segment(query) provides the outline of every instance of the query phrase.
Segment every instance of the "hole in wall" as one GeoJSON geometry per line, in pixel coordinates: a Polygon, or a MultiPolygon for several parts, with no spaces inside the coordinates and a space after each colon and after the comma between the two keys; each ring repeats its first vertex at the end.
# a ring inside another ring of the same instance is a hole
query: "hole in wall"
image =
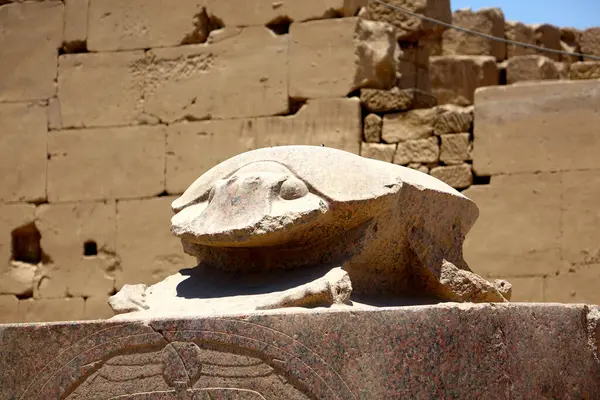
{"type": "Polygon", "coordinates": [[[499,75],[499,85],[507,85],[507,71],[505,67],[501,67],[498,71],[499,75]]]}
{"type": "Polygon", "coordinates": [[[300,99],[288,98],[289,110],[289,112],[285,115],[294,115],[306,104],[307,100],[305,99],[300,99]]]}
{"type": "Polygon", "coordinates": [[[289,17],[285,16],[280,16],[267,23],[265,26],[277,35],[281,35],[288,34],[290,25],[293,21],[289,17]]]}
{"type": "Polygon", "coordinates": [[[88,53],[87,45],[87,41],[76,40],[68,42],[63,42],[62,46],[58,50],[59,55],[68,54],[84,53],[88,53]]]}
{"type": "Polygon", "coordinates": [[[473,175],[473,185],[486,185],[490,184],[491,180],[491,176],[481,176],[473,175]]]}
{"type": "Polygon", "coordinates": [[[84,256],[97,256],[98,252],[97,245],[98,244],[94,241],[89,240],[84,243],[83,248],[84,256]]]}
{"type": "Polygon", "coordinates": [[[41,235],[34,223],[31,223],[23,226],[16,229],[11,232],[12,240],[12,260],[32,264],[37,264],[44,260],[41,244],[41,235]]]}

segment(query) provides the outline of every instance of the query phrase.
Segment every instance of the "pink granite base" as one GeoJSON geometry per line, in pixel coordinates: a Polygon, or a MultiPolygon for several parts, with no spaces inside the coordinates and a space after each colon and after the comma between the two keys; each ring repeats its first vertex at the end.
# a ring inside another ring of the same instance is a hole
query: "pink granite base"
{"type": "Polygon", "coordinates": [[[94,399],[293,399],[600,399],[600,363],[597,357],[597,344],[600,332],[597,326],[598,308],[583,306],[524,304],[463,306],[442,305],[361,311],[327,311],[311,313],[269,313],[246,316],[121,322],[107,321],[49,324],[0,325],[0,400],[94,399]]]}

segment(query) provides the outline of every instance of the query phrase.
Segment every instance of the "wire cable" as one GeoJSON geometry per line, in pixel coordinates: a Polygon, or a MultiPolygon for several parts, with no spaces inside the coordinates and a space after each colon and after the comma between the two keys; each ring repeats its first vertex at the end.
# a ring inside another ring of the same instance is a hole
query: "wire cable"
{"type": "Polygon", "coordinates": [[[393,5],[382,0],[369,0],[390,8],[435,24],[459,31],[491,40],[504,43],[537,50],[543,52],[558,54],[568,56],[581,57],[593,60],[600,61],[600,56],[596,56],[587,54],[547,48],[542,46],[502,38],[465,28],[448,23],[413,12],[405,7],[397,5],[393,5]]]}

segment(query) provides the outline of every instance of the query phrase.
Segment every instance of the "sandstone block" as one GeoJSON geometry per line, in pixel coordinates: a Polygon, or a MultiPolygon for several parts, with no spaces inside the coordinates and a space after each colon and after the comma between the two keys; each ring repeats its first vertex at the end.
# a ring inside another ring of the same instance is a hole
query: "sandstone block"
{"type": "Polygon", "coordinates": [[[114,314],[114,313],[108,304],[108,297],[89,297],[85,299],[84,310],[84,319],[88,320],[105,319],[111,318],[114,314]]]}
{"type": "Polygon", "coordinates": [[[399,164],[418,163],[432,163],[439,160],[439,145],[437,137],[429,137],[431,138],[404,141],[398,144],[398,149],[394,158],[394,163],[399,164]],[[408,160],[408,163],[403,161],[408,160]]]}
{"type": "Polygon", "coordinates": [[[220,119],[275,115],[288,113],[288,35],[276,36],[265,27],[250,27],[214,43],[170,48],[155,49],[150,51],[144,61],[135,65],[132,74],[143,77],[144,97],[144,110],[145,114],[168,123],[185,120],[220,119]]]}
{"type": "Polygon", "coordinates": [[[131,72],[135,65],[143,62],[144,52],[117,52],[97,54],[92,53],[63,55],[59,57],[58,89],[62,124],[63,128],[126,125],[141,123],[143,119],[140,99],[143,95],[143,77],[131,72]]]}
{"type": "Polygon", "coordinates": [[[48,100],[47,112],[48,130],[57,130],[62,129],[62,124],[60,112],[60,106],[59,102],[57,98],[52,98],[48,100]]]}
{"type": "Polygon", "coordinates": [[[535,174],[501,175],[492,177],[490,185],[473,185],[463,193],[478,205],[480,212],[479,219],[465,240],[465,260],[485,276],[502,277],[506,278],[515,276],[526,277],[556,274],[561,268],[561,177],[557,174],[541,173],[535,174]]]}
{"type": "MultiPolygon", "coordinates": [[[[558,50],[562,49],[560,44],[561,38],[561,32],[559,28],[555,26],[548,24],[539,24],[533,26],[536,43],[538,45],[549,49],[558,50]]],[[[541,55],[547,57],[555,61],[560,61],[560,55],[558,54],[547,52],[541,51],[537,51],[541,55]]]]}
{"type": "Polygon", "coordinates": [[[600,117],[596,105],[600,99],[600,81],[554,81],[482,89],[477,91],[475,112],[477,121],[474,133],[473,166],[477,176],[487,176],[502,173],[506,174],[523,172],[556,171],[599,168],[597,130],[600,123],[600,117]]]}
{"type": "Polygon", "coordinates": [[[23,296],[32,296],[34,293],[35,279],[39,266],[28,262],[15,261],[11,261],[5,265],[3,265],[0,274],[0,294],[11,294],[23,296]]]}
{"type": "Polygon", "coordinates": [[[368,111],[373,112],[405,111],[412,109],[429,108],[436,105],[436,101],[434,97],[427,93],[416,89],[400,89],[395,87],[390,90],[370,89],[361,89],[360,99],[363,105],[368,111]]]}
{"type": "Polygon", "coordinates": [[[591,55],[596,56],[600,56],[600,27],[593,27],[587,29],[582,32],[580,40],[580,47],[582,53],[591,55]]]}
{"type": "Polygon", "coordinates": [[[171,125],[167,131],[167,192],[172,193],[181,193],[200,175],[220,162],[242,152],[256,148],[284,145],[303,144],[324,145],[359,154],[362,133],[360,102],[355,98],[349,99],[319,99],[309,100],[295,115],[270,117],[265,118],[216,121],[205,121],[171,125]]]}
{"type": "Polygon", "coordinates": [[[461,107],[450,104],[446,104],[438,107],[438,115],[434,124],[434,135],[441,135],[455,133],[470,132],[472,128],[473,122],[474,106],[465,107],[461,107]]]}
{"type": "Polygon", "coordinates": [[[414,63],[401,59],[397,60],[396,81],[396,86],[400,89],[412,89],[417,88],[418,82],[418,72],[417,67],[414,63]]]}
{"type": "Polygon", "coordinates": [[[63,3],[59,1],[45,1],[43,2],[29,2],[5,4],[0,9],[0,24],[2,31],[0,38],[0,77],[0,102],[9,101],[20,101],[46,99],[54,96],[56,92],[54,82],[57,73],[56,66],[57,53],[63,39],[63,3]]]}
{"type": "Polygon", "coordinates": [[[550,58],[539,55],[528,55],[524,56],[516,56],[506,61],[506,69],[507,83],[510,84],[521,81],[555,80],[560,78],[559,72],[555,64],[550,58]]]}
{"type": "Polygon", "coordinates": [[[546,284],[544,294],[544,301],[549,302],[572,303],[581,303],[586,302],[592,304],[596,304],[600,303],[600,294],[597,289],[600,282],[600,264],[594,264],[592,265],[585,265],[568,272],[564,272],[558,275],[549,276],[546,280],[546,284]]]}
{"type": "MultiPolygon", "coordinates": [[[[574,28],[567,27],[560,29],[561,34],[560,38],[562,50],[570,52],[574,52],[581,53],[580,42],[582,32],[574,28]]],[[[560,55],[560,60],[567,63],[572,63],[580,61],[580,57],[576,56],[560,55]]]]}
{"type": "Polygon", "coordinates": [[[565,269],[583,266],[600,264],[600,215],[598,211],[598,197],[600,193],[600,177],[597,170],[593,171],[580,171],[562,172],[562,189],[561,198],[563,203],[562,212],[562,259],[566,262],[565,269]]]}
{"type": "Polygon", "coordinates": [[[48,197],[51,202],[81,200],[96,200],[152,196],[164,192],[165,144],[165,131],[163,127],[139,126],[141,127],[111,128],[103,128],[84,130],[68,130],[55,132],[49,137],[48,150],[49,155],[48,166],[48,197]]]}
{"type": "Polygon", "coordinates": [[[450,103],[463,106],[469,105],[473,103],[474,93],[477,88],[485,86],[497,85],[499,81],[498,70],[494,57],[485,56],[440,56],[430,58],[430,69],[429,69],[433,94],[436,96],[438,104],[443,104],[450,103]]]}
{"type": "Polygon", "coordinates": [[[411,163],[406,166],[409,168],[414,169],[427,174],[429,173],[429,168],[425,165],[418,163],[411,163]]]}
{"type": "Polygon", "coordinates": [[[64,32],[63,39],[67,51],[72,51],[87,48],[86,44],[88,32],[88,12],[89,0],[65,0],[64,32]]]}
{"type": "Polygon", "coordinates": [[[568,78],[572,80],[581,80],[596,79],[600,79],[600,61],[585,61],[581,62],[575,62],[569,66],[569,71],[568,78]]]}
{"type": "MultiPolygon", "coordinates": [[[[448,165],[455,164],[459,164],[464,161],[471,160],[471,152],[470,133],[460,133],[458,134],[449,134],[440,136],[441,141],[440,154],[440,161],[448,165]]],[[[469,167],[469,175],[473,175],[471,173],[469,167]]]]}
{"type": "Polygon", "coordinates": [[[181,0],[177,2],[177,7],[172,7],[169,3],[159,0],[129,0],[125,2],[118,0],[89,0],[89,29],[88,48],[92,51],[108,51],[134,49],[144,49],[155,47],[176,46],[181,44],[200,43],[206,40],[209,28],[209,20],[204,10],[204,0],[181,0]]]}
{"type": "Polygon", "coordinates": [[[471,170],[471,166],[465,163],[457,165],[433,167],[430,171],[430,175],[446,183],[456,189],[465,189],[472,185],[473,181],[473,176],[471,170]]]}
{"type": "Polygon", "coordinates": [[[64,299],[52,299],[34,300],[32,299],[20,300],[18,307],[19,319],[23,322],[51,322],[81,320],[84,318],[84,298],[66,298],[64,299]]]}
{"type": "Polygon", "coordinates": [[[195,259],[184,254],[180,241],[170,233],[170,221],[172,214],[170,205],[174,197],[160,197],[151,199],[139,200],[127,200],[119,201],[117,205],[117,253],[121,259],[121,268],[118,272],[116,285],[119,290],[124,284],[153,284],[184,268],[190,268],[196,265],[195,259]]]}
{"type": "Polygon", "coordinates": [[[51,260],[49,265],[45,265],[38,278],[38,297],[43,298],[64,297],[68,295],[72,297],[107,296],[114,290],[114,274],[120,265],[116,253],[116,206],[114,200],[106,202],[85,202],[41,205],[36,211],[36,223],[41,235],[41,245],[46,255],[51,260]]]}
{"type": "Polygon", "coordinates": [[[0,295],[0,324],[9,323],[14,323],[19,322],[18,306],[19,302],[18,298],[13,295],[0,295]]]}
{"type": "MultiPolygon", "coordinates": [[[[505,38],[509,40],[536,45],[536,40],[535,33],[533,28],[520,22],[512,21],[506,21],[504,26],[505,32],[505,38]]],[[[506,44],[507,53],[506,58],[509,59],[515,56],[531,55],[536,53],[537,50],[512,44],[506,44]]]]}
{"type": "Polygon", "coordinates": [[[396,148],[396,144],[370,143],[362,143],[360,155],[363,157],[388,162],[392,162],[396,148]]]}
{"type": "Polygon", "coordinates": [[[363,129],[363,135],[365,142],[372,143],[379,143],[381,140],[383,120],[381,117],[376,114],[369,114],[364,118],[363,129]]]}
{"type": "Polygon", "coordinates": [[[290,1],[274,2],[270,0],[258,0],[250,2],[243,0],[230,0],[226,1],[216,0],[206,0],[206,7],[209,14],[221,21],[224,26],[230,27],[237,26],[241,27],[259,25],[276,25],[294,21],[298,22],[321,19],[329,19],[338,16],[351,17],[355,16],[359,8],[367,4],[367,0],[306,0],[302,2],[290,1]]]}
{"type": "Polygon", "coordinates": [[[512,285],[512,291],[511,302],[541,302],[545,301],[544,292],[545,280],[548,279],[541,276],[536,277],[511,277],[510,282],[512,285]]]}
{"type": "MultiPolygon", "coordinates": [[[[484,56],[492,56],[498,61],[503,61],[506,57],[506,47],[505,43],[495,41],[456,30],[448,29],[443,32],[443,38],[442,51],[444,55],[461,55],[484,56]]],[[[485,8],[475,11],[468,9],[462,9],[455,11],[452,15],[452,23],[455,25],[493,36],[503,38],[505,33],[505,24],[503,11],[498,8],[485,8]]]]}
{"type": "Polygon", "coordinates": [[[368,21],[357,18],[344,18],[338,19],[295,23],[290,26],[289,63],[290,84],[289,95],[294,98],[342,97],[361,87],[388,89],[392,87],[396,78],[396,49],[395,32],[392,26],[383,22],[368,21]]]}
{"type": "Polygon", "coordinates": [[[35,104],[13,103],[0,104],[0,153],[1,157],[0,168],[4,172],[3,177],[3,182],[0,189],[0,202],[37,201],[46,198],[46,177],[47,116],[45,107],[35,104]]]}
{"type": "MultiPolygon", "coordinates": [[[[410,41],[425,36],[439,36],[443,30],[441,26],[432,23],[415,16],[400,12],[395,9],[376,2],[368,2],[366,10],[366,18],[378,21],[383,21],[396,26],[397,30],[398,39],[410,41]]],[[[449,0],[392,0],[387,3],[393,6],[396,5],[407,9],[413,13],[418,14],[444,22],[451,23],[452,15],[449,0]]]]}
{"type": "Polygon", "coordinates": [[[569,79],[570,71],[570,64],[566,62],[556,62],[555,60],[554,64],[557,70],[560,79],[566,80],[569,79]]]}
{"type": "Polygon", "coordinates": [[[428,109],[421,109],[413,110],[401,113],[389,114],[385,115],[383,119],[382,139],[387,143],[395,143],[402,141],[422,139],[433,135],[433,126],[436,120],[437,112],[437,108],[430,108],[428,109]]]}

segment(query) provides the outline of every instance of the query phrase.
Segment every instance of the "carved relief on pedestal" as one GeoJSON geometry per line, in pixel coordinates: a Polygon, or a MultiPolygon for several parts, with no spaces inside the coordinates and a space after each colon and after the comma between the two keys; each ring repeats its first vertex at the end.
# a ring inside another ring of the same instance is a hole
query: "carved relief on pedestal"
{"type": "Polygon", "coordinates": [[[165,400],[237,399],[241,400],[278,399],[300,400],[315,399],[356,399],[336,371],[319,356],[300,342],[281,332],[246,321],[224,319],[177,321],[175,326],[158,327],[135,324],[114,325],[81,340],[60,354],[40,371],[20,399],[111,400],[115,399],[140,400],[160,399],[165,400]]]}

